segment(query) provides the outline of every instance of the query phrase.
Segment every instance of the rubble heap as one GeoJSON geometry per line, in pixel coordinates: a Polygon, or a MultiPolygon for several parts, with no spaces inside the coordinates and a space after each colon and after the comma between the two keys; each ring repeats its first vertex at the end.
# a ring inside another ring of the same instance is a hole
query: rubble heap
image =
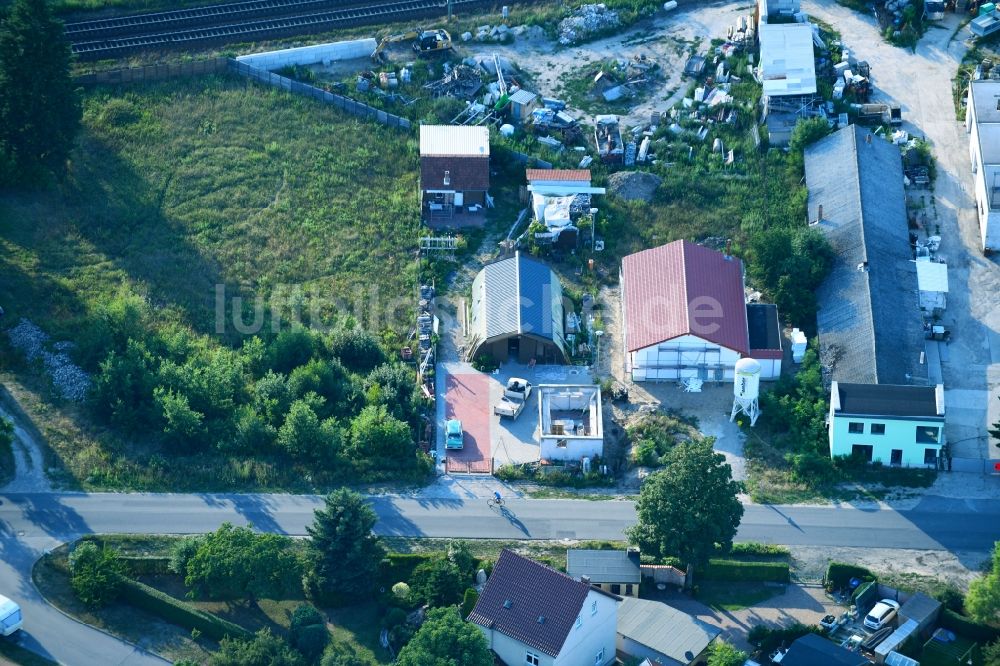
{"type": "Polygon", "coordinates": [[[25,318],[8,331],[8,336],[13,347],[21,352],[29,362],[40,361],[50,378],[57,393],[66,400],[81,402],[85,399],[91,383],[90,376],[74,363],[67,352],[73,348],[73,344],[65,341],[53,344],[54,353],[45,349],[50,337],[36,325],[25,318]]]}
{"type": "Polygon", "coordinates": [[[580,41],[600,31],[619,26],[620,22],[618,13],[607,8],[605,4],[585,4],[559,23],[559,44],[564,45],[569,45],[580,41]]]}

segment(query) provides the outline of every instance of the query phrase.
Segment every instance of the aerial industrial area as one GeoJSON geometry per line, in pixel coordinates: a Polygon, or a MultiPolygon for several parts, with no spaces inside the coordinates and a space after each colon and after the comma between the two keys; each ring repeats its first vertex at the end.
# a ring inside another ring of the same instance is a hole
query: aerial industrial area
{"type": "Polygon", "coordinates": [[[771,666],[1000,666],[1000,45],[1000,8],[980,0],[555,1],[415,0],[0,0],[0,664],[279,666],[771,666]]]}

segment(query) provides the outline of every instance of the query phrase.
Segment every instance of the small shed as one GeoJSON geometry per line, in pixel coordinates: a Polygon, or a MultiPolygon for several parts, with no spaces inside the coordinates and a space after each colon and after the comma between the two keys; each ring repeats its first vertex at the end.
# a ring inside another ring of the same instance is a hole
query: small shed
{"type": "Polygon", "coordinates": [[[598,385],[539,385],[540,458],[544,460],[579,461],[583,458],[590,458],[603,455],[603,420],[600,388],[598,385]]]}
{"type": "Polygon", "coordinates": [[[517,124],[524,124],[530,119],[534,110],[541,107],[540,97],[535,93],[523,89],[519,89],[509,95],[509,100],[511,112],[510,117],[512,121],[517,124]]]}
{"type": "Polygon", "coordinates": [[[915,593],[902,605],[898,613],[901,624],[911,620],[917,623],[916,633],[920,634],[926,632],[934,626],[940,613],[942,606],[940,602],[922,593],[915,593]]]}
{"type": "Polygon", "coordinates": [[[639,551],[633,548],[625,550],[567,549],[567,574],[576,579],[587,579],[593,585],[611,593],[631,597],[638,597],[641,578],[641,569],[639,551]]]}
{"type": "Polygon", "coordinates": [[[949,290],[947,268],[945,263],[926,261],[916,261],[916,267],[920,308],[926,312],[931,313],[937,310],[943,310],[946,306],[946,297],[949,290]]]}
{"type": "Polygon", "coordinates": [[[619,606],[616,648],[620,654],[640,659],[647,659],[665,666],[685,666],[704,663],[709,646],[721,634],[720,630],[664,603],[657,601],[625,597],[619,606]]]}

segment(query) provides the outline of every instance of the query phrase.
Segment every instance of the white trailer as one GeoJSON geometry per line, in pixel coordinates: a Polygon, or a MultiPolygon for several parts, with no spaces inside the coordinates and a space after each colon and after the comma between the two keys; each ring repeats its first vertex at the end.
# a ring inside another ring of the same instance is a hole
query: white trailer
{"type": "Polygon", "coordinates": [[[509,417],[516,420],[524,408],[526,402],[517,400],[511,400],[504,398],[494,405],[494,414],[503,417],[509,417]]]}

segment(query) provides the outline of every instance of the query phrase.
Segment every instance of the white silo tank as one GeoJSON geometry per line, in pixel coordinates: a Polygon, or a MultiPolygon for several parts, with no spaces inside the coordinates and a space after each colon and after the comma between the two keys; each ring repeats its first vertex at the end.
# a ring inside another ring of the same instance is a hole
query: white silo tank
{"type": "Polygon", "coordinates": [[[761,366],[759,362],[751,358],[741,358],[735,365],[734,397],[738,400],[748,402],[756,400],[759,395],[759,386],[761,371],[761,366]]]}

